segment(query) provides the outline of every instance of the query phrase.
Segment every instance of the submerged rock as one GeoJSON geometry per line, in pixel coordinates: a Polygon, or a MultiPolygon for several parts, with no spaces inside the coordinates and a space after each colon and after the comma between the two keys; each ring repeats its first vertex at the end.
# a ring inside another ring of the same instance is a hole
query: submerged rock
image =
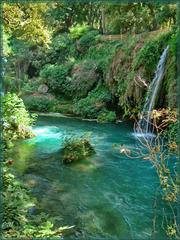
{"type": "Polygon", "coordinates": [[[132,239],[132,238],[129,225],[124,218],[122,214],[114,209],[110,209],[102,208],[99,206],[93,206],[95,207],[91,210],[79,214],[77,218],[77,225],[81,230],[81,227],[84,231],[86,236],[95,236],[97,237],[102,236],[106,236],[106,240],[112,238],[112,236],[117,239],[132,239]]]}

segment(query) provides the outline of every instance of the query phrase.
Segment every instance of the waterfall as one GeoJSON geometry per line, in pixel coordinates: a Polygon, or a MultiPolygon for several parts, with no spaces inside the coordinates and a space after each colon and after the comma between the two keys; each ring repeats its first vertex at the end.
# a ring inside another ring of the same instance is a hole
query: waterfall
{"type": "Polygon", "coordinates": [[[165,65],[168,53],[169,46],[167,46],[164,50],[161,56],[156,69],[155,75],[149,87],[146,98],[145,102],[141,115],[140,119],[138,123],[138,127],[137,132],[140,132],[141,130],[141,133],[146,134],[150,132],[151,130],[151,113],[155,106],[159,91],[165,72],[165,65]]]}

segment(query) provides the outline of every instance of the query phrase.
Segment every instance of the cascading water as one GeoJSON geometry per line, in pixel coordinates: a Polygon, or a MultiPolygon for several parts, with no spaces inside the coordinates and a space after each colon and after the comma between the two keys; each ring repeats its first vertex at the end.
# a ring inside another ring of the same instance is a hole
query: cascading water
{"type": "Polygon", "coordinates": [[[165,65],[168,53],[169,46],[167,46],[164,50],[161,56],[158,64],[157,67],[154,78],[151,83],[148,91],[143,109],[141,115],[140,119],[138,123],[137,132],[140,133],[146,134],[150,132],[151,130],[151,113],[155,105],[159,91],[165,72],[165,65]]]}

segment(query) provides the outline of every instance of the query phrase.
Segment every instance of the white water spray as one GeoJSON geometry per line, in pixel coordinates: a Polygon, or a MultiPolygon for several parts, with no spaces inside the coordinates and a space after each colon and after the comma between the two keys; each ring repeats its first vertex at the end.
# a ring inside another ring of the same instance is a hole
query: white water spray
{"type": "Polygon", "coordinates": [[[155,104],[157,100],[159,91],[164,77],[165,71],[165,66],[167,58],[169,46],[167,46],[164,50],[161,56],[156,70],[155,75],[149,87],[145,102],[141,115],[141,117],[138,123],[138,127],[137,132],[141,131],[141,133],[146,134],[150,132],[151,118],[151,113],[155,106],[155,104]]]}

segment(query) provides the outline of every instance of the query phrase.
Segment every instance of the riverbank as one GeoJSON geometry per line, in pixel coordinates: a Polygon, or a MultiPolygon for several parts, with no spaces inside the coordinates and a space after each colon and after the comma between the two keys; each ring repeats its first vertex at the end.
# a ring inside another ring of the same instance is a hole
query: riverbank
{"type": "MultiPolygon", "coordinates": [[[[54,112],[45,113],[39,112],[32,112],[30,113],[34,113],[40,116],[54,117],[65,118],[69,118],[82,120],[84,121],[95,122],[99,123],[98,119],[88,119],[76,116],[65,114],[54,112]]],[[[123,121],[119,119],[118,121],[117,119],[115,123],[117,124],[123,122],[123,121]]]]}

